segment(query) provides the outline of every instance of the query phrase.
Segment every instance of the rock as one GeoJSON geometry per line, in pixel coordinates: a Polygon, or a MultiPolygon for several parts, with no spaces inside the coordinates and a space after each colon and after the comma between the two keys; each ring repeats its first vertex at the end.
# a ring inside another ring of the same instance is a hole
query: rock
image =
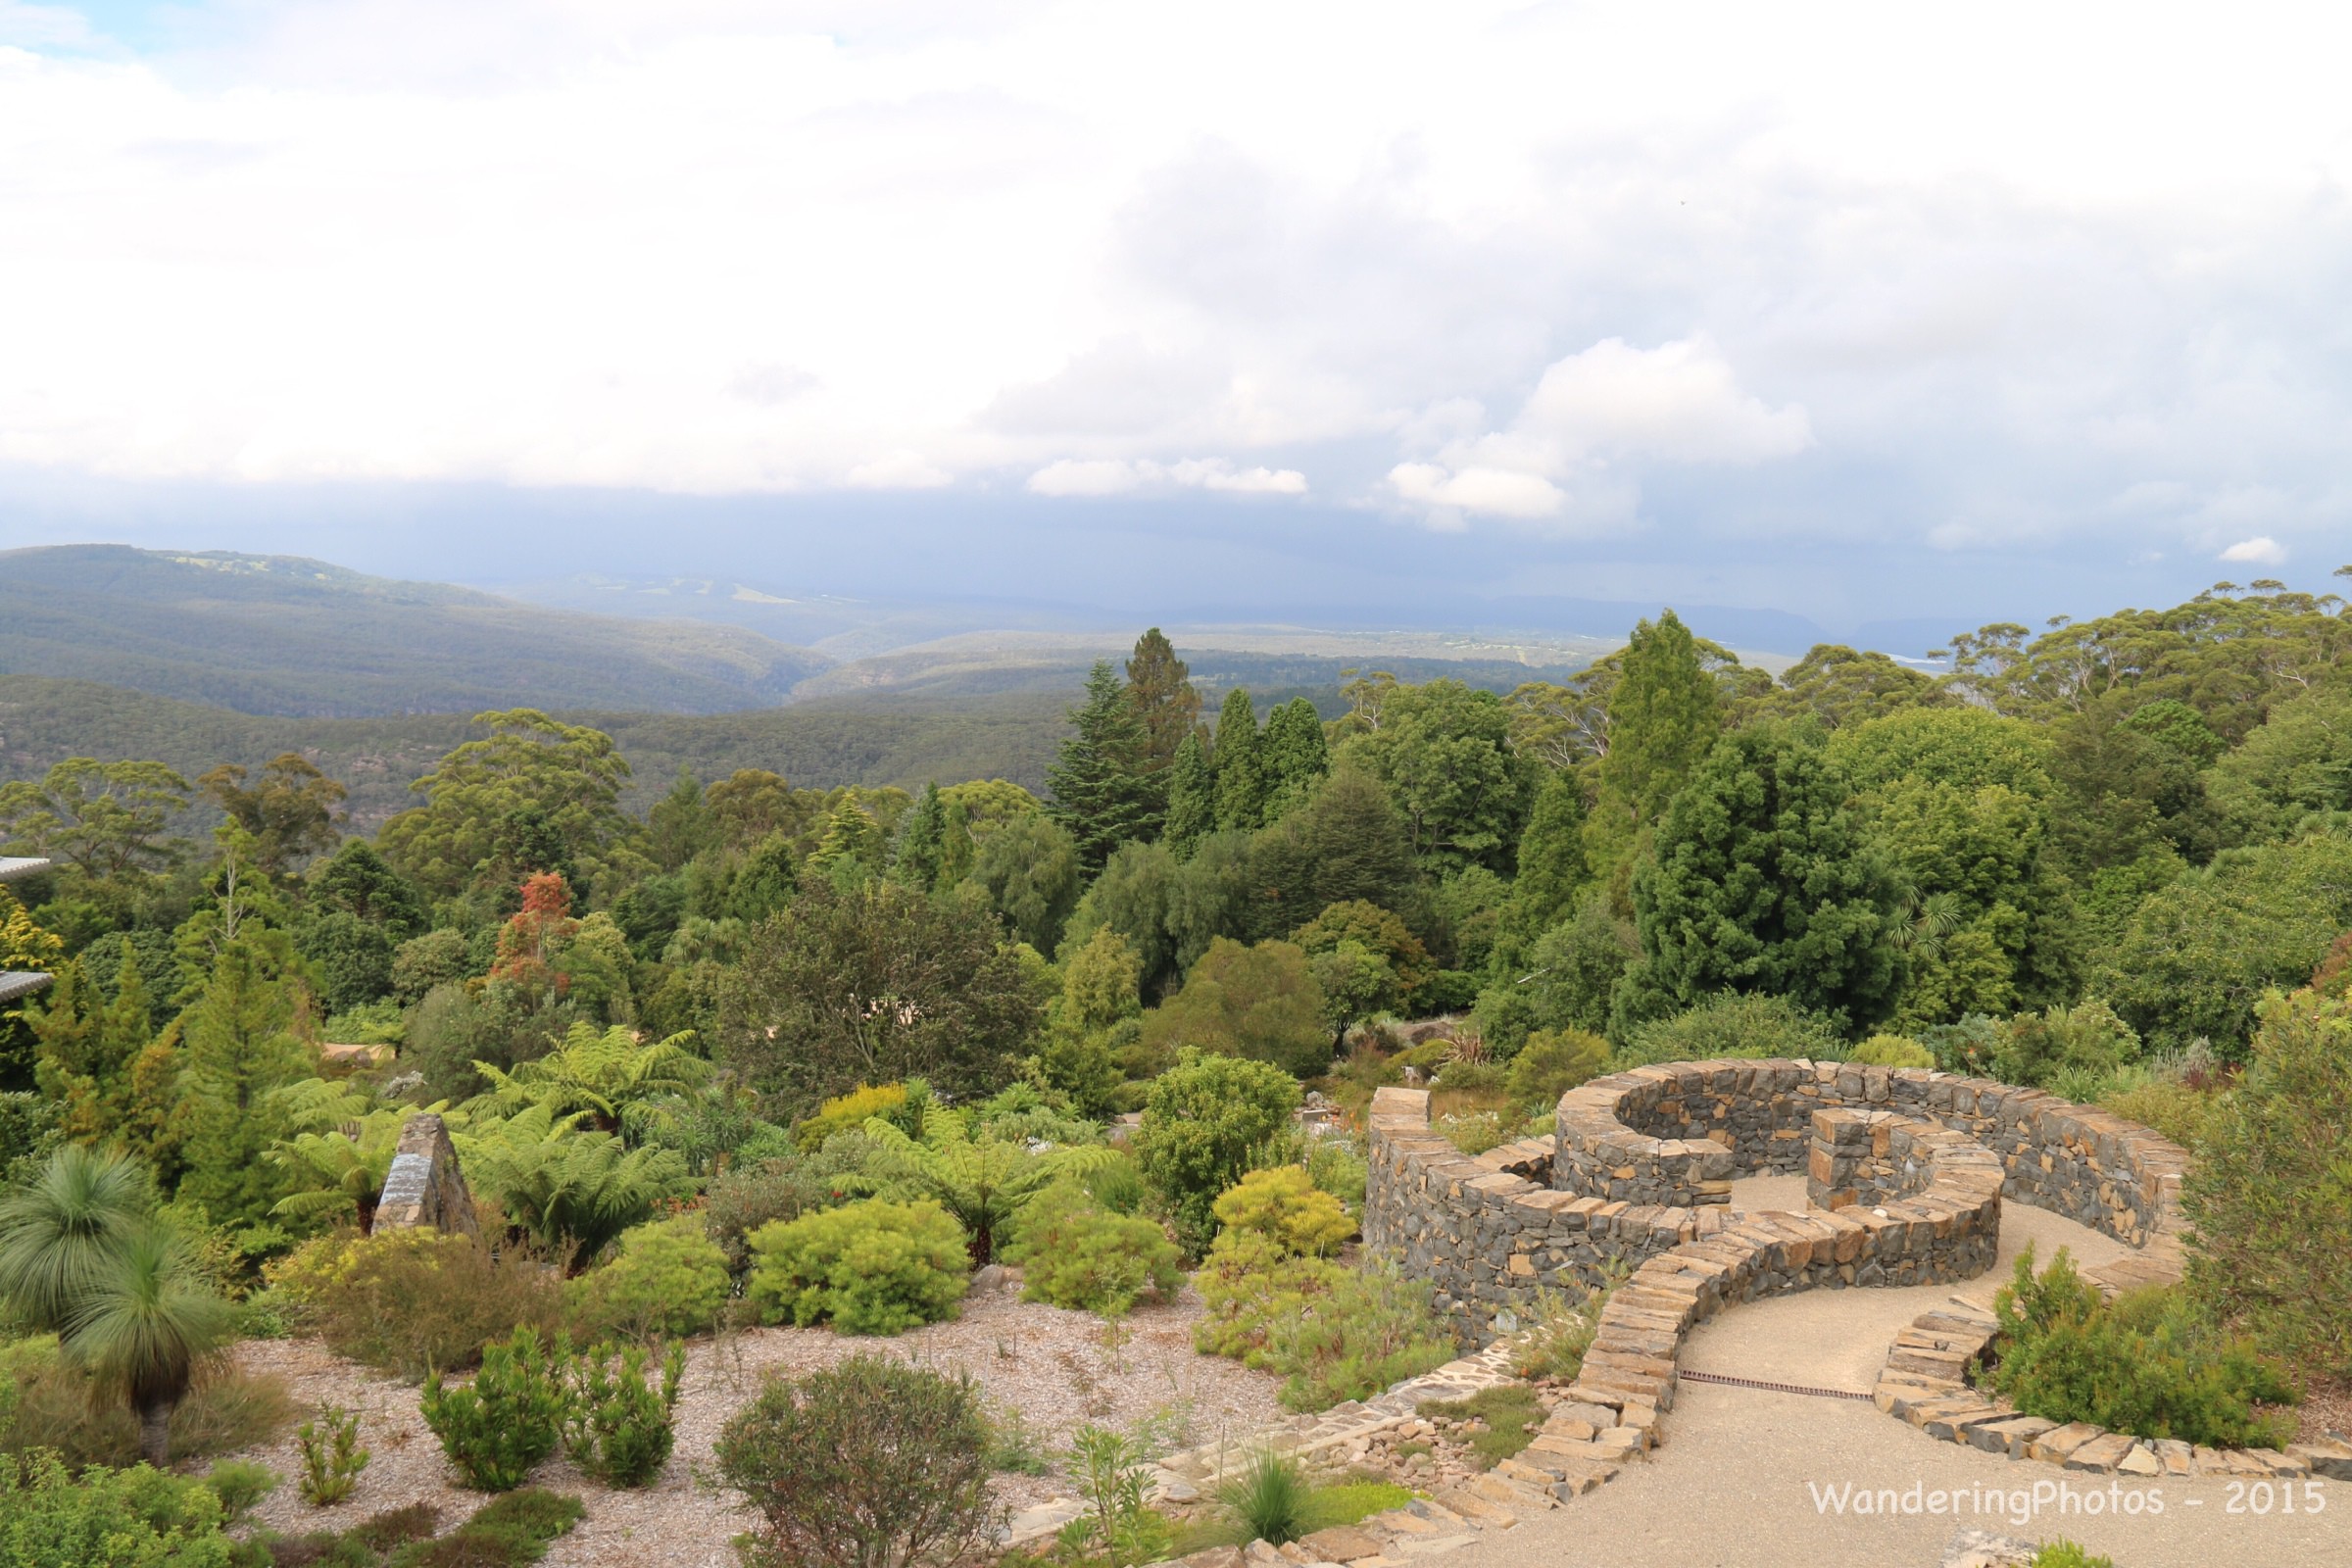
{"type": "Polygon", "coordinates": [[[1383,1549],[1381,1543],[1365,1532],[1353,1527],[1342,1526],[1315,1532],[1301,1539],[1298,1544],[1316,1560],[1349,1564],[1360,1559],[1380,1555],[1383,1549]]]}
{"type": "Polygon", "coordinates": [[[403,1126],[381,1192],[373,1225],[376,1231],[429,1227],[445,1233],[479,1234],[473,1207],[447,1126],[438,1114],[421,1112],[409,1117],[403,1126]]]}
{"type": "Polygon", "coordinates": [[[1008,1282],[1008,1271],[1004,1265],[991,1263],[978,1270],[972,1275],[967,1287],[967,1295],[982,1295],[1002,1290],[1008,1282]]]}
{"type": "Polygon", "coordinates": [[[2018,1568],[2032,1562],[2038,1549],[2035,1544],[1973,1529],[1956,1530],[1946,1544],[1938,1568],[2018,1568]]]}

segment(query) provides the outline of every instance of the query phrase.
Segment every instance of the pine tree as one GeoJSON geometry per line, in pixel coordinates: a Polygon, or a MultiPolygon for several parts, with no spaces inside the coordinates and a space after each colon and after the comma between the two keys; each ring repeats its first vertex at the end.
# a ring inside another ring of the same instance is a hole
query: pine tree
{"type": "Polygon", "coordinates": [[[273,975],[262,946],[247,938],[227,944],[184,1021],[186,1051],[179,1115],[187,1168],[178,1195],[202,1204],[213,1223],[232,1227],[263,1225],[283,1185],[280,1169],[264,1156],[280,1129],[265,1109],[269,1092],[317,1071],[316,1057],[291,1033],[296,1004],[290,985],[273,975]]]}
{"type": "Polygon", "coordinates": [[[892,869],[892,879],[926,892],[940,886],[947,827],[947,811],[938,783],[931,781],[900,829],[892,869]]]}
{"type": "Polygon", "coordinates": [[[1645,619],[1637,626],[1623,658],[1620,676],[1609,699],[1608,750],[1598,763],[1600,802],[1592,824],[1596,861],[1618,863],[1633,852],[1641,835],[1654,827],[1722,730],[1721,698],[1690,634],[1670,609],[1653,624],[1645,619]]]}
{"type": "Polygon", "coordinates": [[[1090,672],[1085,703],[1067,713],[1076,733],[1063,743],[1057,762],[1049,770],[1048,781],[1054,799],[1048,811],[1070,832],[1089,873],[1097,871],[1120,844],[1156,837],[1165,808],[1144,765],[1145,732],[1126,691],[1107,661],[1099,661],[1090,672]]]}
{"type": "Polygon", "coordinates": [[[131,1120],[132,1070],[152,1032],[147,993],[134,952],[126,947],[118,975],[115,1000],[108,1002],[99,988],[85,980],[81,962],[67,964],[45,1008],[27,1013],[26,1021],[40,1042],[35,1075],[41,1092],[64,1105],[63,1128],[70,1139],[92,1144],[114,1138],[131,1120]]]}
{"type": "Polygon", "coordinates": [[[1267,820],[1275,819],[1303,801],[1330,768],[1330,756],[1322,722],[1309,699],[1300,696],[1274,710],[1269,715],[1259,748],[1267,820]]]}
{"type": "Polygon", "coordinates": [[[874,817],[858,804],[854,796],[845,794],[829,814],[818,845],[807,860],[810,871],[828,875],[852,860],[871,871],[882,865],[884,845],[881,830],[874,817]]]}
{"type": "Polygon", "coordinates": [[[1214,775],[1198,733],[1187,734],[1179,748],[1169,773],[1168,804],[1163,842],[1181,858],[1189,855],[1195,843],[1217,827],[1214,775]]]}
{"type": "Polygon", "coordinates": [[[1215,773],[1217,825],[1224,829],[1251,831],[1264,824],[1265,786],[1258,729],[1253,707],[1247,691],[1237,688],[1227,694],[1220,711],[1212,757],[1215,773]]]}
{"type": "Polygon", "coordinates": [[[1126,665],[1128,696],[1143,730],[1143,754],[1145,769],[1157,775],[1171,767],[1184,739],[1198,729],[1201,701],[1189,679],[1189,668],[1156,626],[1140,637],[1126,665]]]}
{"type": "Polygon", "coordinates": [[[1591,879],[1583,839],[1585,813],[1581,790],[1573,774],[1554,773],[1542,785],[1518,848],[1516,876],[1505,919],[1512,934],[1526,944],[1574,914],[1579,897],[1591,879]]]}

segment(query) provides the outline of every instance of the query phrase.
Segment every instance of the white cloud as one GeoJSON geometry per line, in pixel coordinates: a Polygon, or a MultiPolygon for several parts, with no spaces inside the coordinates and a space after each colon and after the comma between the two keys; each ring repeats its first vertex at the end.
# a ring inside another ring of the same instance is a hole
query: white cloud
{"type": "Polygon", "coordinates": [[[1620,466],[1661,462],[1690,465],[1744,465],[1792,456],[1813,444],[1805,409],[1792,405],[1773,409],[1742,389],[1716,345],[1698,336],[1642,351],[1612,337],[1549,366],[1512,422],[1503,429],[1447,441],[1431,462],[1400,463],[1387,477],[1397,499],[1425,509],[1436,526],[1458,527],[1464,516],[1485,515],[1524,522],[1573,520],[1581,526],[1632,520],[1636,496],[1620,466]]]}
{"type": "Polygon", "coordinates": [[[1239,495],[1303,495],[1308,488],[1304,473],[1295,469],[1274,469],[1261,466],[1239,470],[1227,460],[1189,460],[1165,465],[1149,460],[1063,460],[1046,466],[1030,475],[1025,487],[1034,494],[1052,497],[1099,497],[1174,489],[1198,489],[1239,495]]]}
{"type": "Polygon", "coordinates": [[[2219,553],[2219,560],[2230,563],[2276,565],[2284,564],[2288,553],[2284,547],[2269,536],[2256,536],[2233,543],[2219,553]]]}
{"type": "Polygon", "coordinates": [[[1987,0],[1961,32],[1919,8],[1575,7],[1480,0],[1102,6],[1055,0],[227,0],[167,9],[177,53],[109,45],[66,7],[0,0],[0,295],[14,304],[0,365],[0,464],[139,479],[475,481],[718,492],[1027,481],[1035,495],[1203,494],[1376,494],[1438,521],[1588,532],[1625,526],[1672,493],[1687,527],[1883,531],[2018,543],[2102,528],[2197,556],[2257,534],[2303,549],[2331,525],[2352,380],[2308,311],[2352,264],[2352,150],[2335,79],[2352,13],[2248,0],[2224,30],[2119,25],[2120,11],[1987,0]],[[2225,500],[2262,491],[2278,509],[2248,515],[2225,500]]]}

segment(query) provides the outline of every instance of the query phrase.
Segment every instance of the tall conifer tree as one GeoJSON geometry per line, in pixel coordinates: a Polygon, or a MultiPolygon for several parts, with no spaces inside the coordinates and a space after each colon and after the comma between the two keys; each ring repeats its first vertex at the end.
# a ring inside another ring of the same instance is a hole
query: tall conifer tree
{"type": "Polygon", "coordinates": [[[1298,697],[1271,711],[1259,746],[1265,792],[1265,814],[1270,821],[1301,803],[1329,770],[1330,755],[1322,722],[1309,699],[1298,697]]]}
{"type": "Polygon", "coordinates": [[[1198,732],[1188,734],[1180,745],[1169,773],[1168,804],[1163,838],[1170,849],[1180,857],[1188,857],[1194,844],[1217,827],[1214,775],[1198,732]]]}
{"type": "Polygon", "coordinates": [[[915,808],[908,812],[900,832],[892,872],[894,880],[929,892],[939,886],[944,860],[947,814],[940,788],[935,780],[928,782],[915,808]]]}
{"type": "Polygon", "coordinates": [[[1126,665],[1128,695],[1143,730],[1142,764],[1147,772],[1157,774],[1170,769],[1184,738],[1199,727],[1201,700],[1189,679],[1189,668],[1156,626],[1140,637],[1126,665]]]}
{"type": "Polygon", "coordinates": [[[1227,694],[1221,707],[1212,758],[1216,782],[1216,813],[1219,828],[1250,832],[1264,823],[1265,789],[1261,745],[1254,710],[1248,693],[1238,687],[1227,694]]]}
{"type": "Polygon", "coordinates": [[[1609,700],[1608,751],[1599,763],[1600,806],[1592,824],[1598,860],[1621,864],[1644,831],[1652,830],[1722,730],[1721,699],[1690,633],[1672,610],[1666,610],[1655,623],[1644,620],[1637,626],[1624,656],[1619,678],[1609,700]]]}
{"type": "Polygon", "coordinates": [[[1054,799],[1048,808],[1078,844],[1082,862],[1090,873],[1097,871],[1120,844],[1156,837],[1163,812],[1161,798],[1144,763],[1146,734],[1127,691],[1107,661],[1100,661],[1090,672],[1086,701],[1067,715],[1076,732],[1064,742],[1057,761],[1049,771],[1048,780],[1054,799]]]}

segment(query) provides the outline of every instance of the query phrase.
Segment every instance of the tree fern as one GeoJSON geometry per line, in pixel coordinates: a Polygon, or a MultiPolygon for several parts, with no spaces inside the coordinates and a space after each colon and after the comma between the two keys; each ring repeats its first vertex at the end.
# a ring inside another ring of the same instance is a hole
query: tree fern
{"type": "Polygon", "coordinates": [[[531,1105],[510,1117],[478,1123],[455,1140],[469,1182],[499,1201],[511,1219],[542,1245],[566,1255],[566,1274],[577,1274],[620,1232],[651,1217],[661,1201],[690,1195],[694,1187],[683,1160],[674,1151],[657,1148],[628,1149],[618,1136],[587,1126],[587,1111],[558,1117],[545,1105],[531,1105]]]}
{"type": "Polygon", "coordinates": [[[1064,1175],[1085,1175],[1116,1160],[1117,1152],[1103,1146],[1060,1148],[1033,1153],[1024,1143],[988,1137],[973,1140],[961,1113],[933,1105],[926,1113],[920,1142],[882,1118],[868,1119],[865,1130],[881,1149],[878,1173],[912,1195],[934,1199],[965,1227],[975,1266],[987,1263],[993,1255],[998,1233],[1035,1194],[1064,1175]]]}
{"type": "Polygon", "coordinates": [[[710,1076],[710,1064],[683,1048],[692,1035],[686,1031],[651,1045],[640,1045],[629,1028],[616,1025],[601,1032],[585,1021],[573,1023],[561,1044],[546,1055],[517,1065],[510,1073],[482,1060],[472,1065],[492,1087],[474,1102],[482,1108],[506,1115],[536,1105],[560,1117],[585,1114],[601,1132],[622,1132],[633,1108],[645,1102],[695,1089],[710,1076]]]}

